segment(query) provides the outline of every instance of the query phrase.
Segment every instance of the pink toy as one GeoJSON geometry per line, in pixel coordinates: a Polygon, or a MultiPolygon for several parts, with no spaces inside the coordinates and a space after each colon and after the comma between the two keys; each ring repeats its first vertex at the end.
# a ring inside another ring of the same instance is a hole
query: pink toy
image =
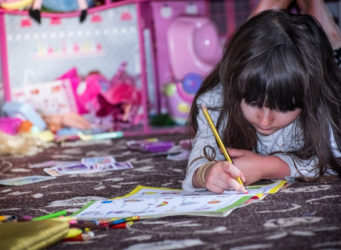
{"type": "Polygon", "coordinates": [[[80,83],[80,79],[76,68],[73,68],[58,78],[60,80],[67,79],[69,80],[74,94],[77,107],[79,113],[82,114],[87,112],[83,104],[82,105],[78,99],[77,89],[80,83]]]}
{"type": "Polygon", "coordinates": [[[18,118],[4,117],[0,117],[0,131],[8,134],[13,135],[17,134],[18,130],[19,127],[22,121],[22,120],[18,118]]]}
{"type": "Polygon", "coordinates": [[[178,80],[182,80],[185,75],[189,73],[195,73],[201,76],[205,76],[219,60],[222,54],[222,47],[219,42],[218,32],[213,22],[209,19],[205,17],[195,16],[179,16],[173,21],[168,30],[168,47],[171,65],[175,79],[178,80]]]}
{"type": "Polygon", "coordinates": [[[182,125],[186,123],[191,105],[195,95],[200,86],[202,82],[202,78],[197,74],[193,73],[190,73],[185,75],[182,82],[173,83],[164,85],[164,93],[167,98],[167,108],[170,116],[177,124],[182,125]]]}
{"type": "Polygon", "coordinates": [[[28,103],[14,102],[6,102],[3,106],[2,111],[9,117],[13,118],[17,118],[25,120],[28,120],[33,124],[40,130],[42,131],[46,129],[46,124],[45,122],[39,113],[34,109],[32,105],[28,103]]]}
{"type": "Polygon", "coordinates": [[[141,101],[141,96],[140,92],[136,90],[135,86],[131,84],[123,82],[115,84],[109,91],[108,91],[103,94],[103,95],[108,102],[113,105],[121,103],[130,103],[134,105],[139,105],[141,101]]]}
{"type": "Polygon", "coordinates": [[[167,106],[170,117],[179,125],[183,125],[186,123],[191,104],[194,98],[194,94],[188,94],[183,87],[182,82],[177,83],[165,84],[163,89],[165,94],[167,98],[167,106]]]}
{"type": "Polygon", "coordinates": [[[67,79],[70,81],[77,105],[79,115],[80,114],[84,114],[90,112],[95,112],[98,110],[99,106],[97,102],[97,97],[101,92],[105,92],[110,88],[111,84],[104,76],[97,72],[91,72],[87,77],[86,75],[85,81],[81,81],[76,68],[73,68],[57,79],[67,79]]]}
{"type": "Polygon", "coordinates": [[[137,90],[135,86],[133,78],[126,74],[126,64],[124,61],[121,65],[118,71],[115,75],[111,81],[112,87],[107,91],[99,95],[98,98],[99,105],[100,107],[96,114],[101,117],[111,114],[113,118],[114,123],[117,122],[129,125],[136,124],[139,122],[138,110],[141,105],[141,91],[137,90]]]}
{"type": "Polygon", "coordinates": [[[97,97],[101,92],[101,86],[98,80],[98,75],[96,74],[91,74],[86,77],[85,81],[81,82],[77,89],[77,97],[80,104],[85,108],[86,112],[95,112],[98,110],[99,106],[97,102],[97,97]]]}

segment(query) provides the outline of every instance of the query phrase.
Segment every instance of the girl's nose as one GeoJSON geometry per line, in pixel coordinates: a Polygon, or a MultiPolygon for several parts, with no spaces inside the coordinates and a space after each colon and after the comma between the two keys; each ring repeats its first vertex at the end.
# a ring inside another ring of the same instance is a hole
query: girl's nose
{"type": "Polygon", "coordinates": [[[258,111],[257,116],[257,121],[261,126],[266,128],[267,127],[271,125],[272,125],[274,119],[272,113],[270,109],[265,107],[263,107],[258,111]]]}

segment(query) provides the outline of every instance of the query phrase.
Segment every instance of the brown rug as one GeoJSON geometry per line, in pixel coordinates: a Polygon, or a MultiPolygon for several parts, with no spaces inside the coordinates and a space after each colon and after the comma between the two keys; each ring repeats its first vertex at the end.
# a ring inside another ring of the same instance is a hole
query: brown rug
{"type": "MultiPolygon", "coordinates": [[[[211,249],[341,249],[341,181],[326,178],[325,182],[313,183],[296,182],[286,189],[248,206],[237,209],[227,216],[222,218],[190,216],[180,216],[138,221],[130,229],[113,229],[106,231],[95,230],[95,237],[89,241],[81,242],[60,242],[50,247],[52,249],[211,249]]],[[[112,155],[119,161],[129,161],[134,165],[133,169],[92,174],[60,176],[52,180],[20,186],[8,186],[0,185],[0,214],[8,214],[20,217],[27,215],[35,217],[65,209],[71,214],[79,209],[88,201],[125,195],[138,185],[173,188],[181,188],[181,183],[184,178],[187,161],[168,161],[165,155],[155,156],[151,154],[127,150],[126,141],[134,138],[126,138],[110,141],[101,141],[96,144],[82,146],[75,142],[48,148],[43,152],[31,157],[0,157],[0,171],[1,179],[32,175],[47,175],[42,168],[29,168],[30,164],[53,160],[60,161],[78,161],[83,157],[112,155]]],[[[162,140],[170,140],[177,142],[185,137],[181,135],[158,136],[162,140]]]]}

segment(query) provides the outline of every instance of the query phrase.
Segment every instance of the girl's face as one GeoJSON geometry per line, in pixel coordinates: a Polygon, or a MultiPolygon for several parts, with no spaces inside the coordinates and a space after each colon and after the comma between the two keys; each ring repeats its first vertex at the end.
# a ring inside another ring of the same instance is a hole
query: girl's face
{"type": "Polygon", "coordinates": [[[270,109],[266,107],[259,107],[255,105],[249,104],[242,100],[241,105],[241,109],[246,120],[255,128],[257,132],[263,135],[270,135],[292,123],[299,115],[302,110],[298,108],[292,111],[284,112],[270,109]]]}

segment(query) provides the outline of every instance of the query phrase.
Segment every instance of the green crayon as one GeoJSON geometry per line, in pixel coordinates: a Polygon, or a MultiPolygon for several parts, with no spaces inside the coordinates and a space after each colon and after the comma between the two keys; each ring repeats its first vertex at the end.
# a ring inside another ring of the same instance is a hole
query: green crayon
{"type": "Polygon", "coordinates": [[[60,211],[48,214],[43,216],[38,217],[31,219],[34,221],[48,219],[54,218],[65,215],[68,213],[64,210],[62,210],[60,211]]]}

